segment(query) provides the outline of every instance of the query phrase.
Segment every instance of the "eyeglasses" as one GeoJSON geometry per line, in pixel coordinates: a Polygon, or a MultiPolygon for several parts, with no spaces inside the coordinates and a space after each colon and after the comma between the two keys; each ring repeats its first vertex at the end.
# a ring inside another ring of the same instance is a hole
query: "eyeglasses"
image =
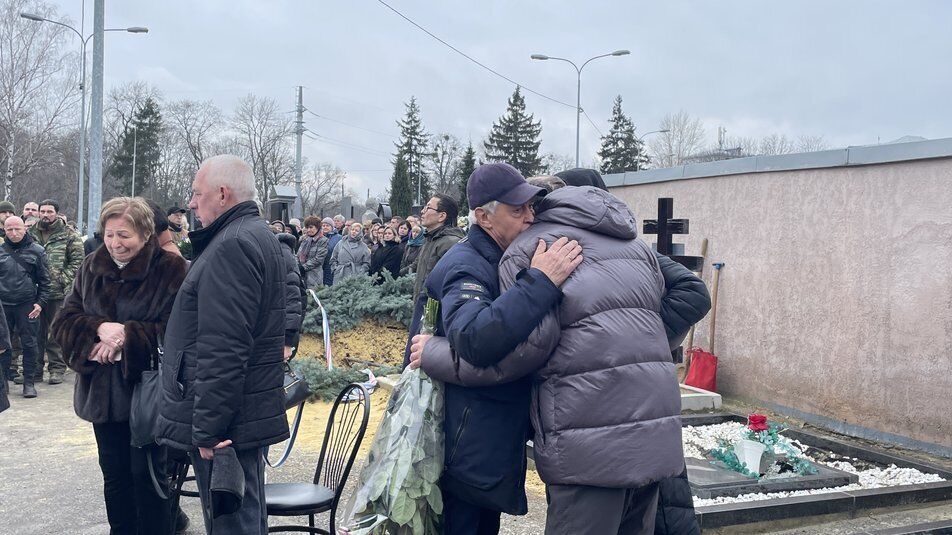
{"type": "Polygon", "coordinates": [[[429,210],[432,210],[438,212],[442,212],[441,210],[428,206],[424,206],[421,210],[421,216],[429,210]]]}

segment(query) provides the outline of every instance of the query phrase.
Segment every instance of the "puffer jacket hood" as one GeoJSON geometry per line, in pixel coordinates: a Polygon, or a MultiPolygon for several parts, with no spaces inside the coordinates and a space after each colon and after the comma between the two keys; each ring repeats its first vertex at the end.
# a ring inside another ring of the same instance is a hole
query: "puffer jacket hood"
{"type": "Polygon", "coordinates": [[[499,273],[502,288],[510,287],[529,264],[540,238],[549,243],[562,236],[577,240],[582,246],[584,261],[561,287],[564,297],[557,313],[549,315],[522,347],[519,360],[539,355],[543,366],[536,371],[530,415],[535,429],[535,461],[542,480],[548,484],[568,484],[631,489],[678,475],[683,469],[679,389],[661,314],[664,280],[656,258],[647,244],[635,238],[634,217],[625,205],[603,190],[588,186],[560,188],[545,198],[551,209],[541,211],[536,223],[516,238],[501,259],[499,273]]]}
{"type": "Polygon", "coordinates": [[[629,240],[637,238],[636,218],[626,204],[606,191],[590,186],[582,187],[564,187],[550,193],[540,201],[537,207],[536,221],[567,224],[618,239],[629,240]]]}

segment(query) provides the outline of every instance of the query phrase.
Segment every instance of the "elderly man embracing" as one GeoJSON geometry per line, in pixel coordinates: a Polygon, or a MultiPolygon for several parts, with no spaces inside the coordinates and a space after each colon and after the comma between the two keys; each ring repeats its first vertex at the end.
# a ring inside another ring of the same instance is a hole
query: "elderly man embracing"
{"type": "MultiPolygon", "coordinates": [[[[508,290],[500,291],[498,268],[505,249],[533,222],[532,204],[543,190],[527,183],[514,167],[502,163],[483,165],[470,176],[467,189],[472,224],[465,239],[451,248],[439,261],[425,282],[426,294],[440,301],[441,312],[435,334],[446,337],[458,357],[478,366],[489,365],[503,358],[528,338],[530,334],[563,297],[559,287],[582,260],[581,249],[575,241],[557,240],[549,247],[540,242],[526,267],[508,290]]],[[[445,393],[445,469],[440,482],[444,504],[444,534],[497,534],[501,512],[518,515],[528,512],[524,486],[526,464],[525,445],[529,432],[530,382],[528,378],[510,383],[469,388],[447,383],[445,393]]],[[[419,360],[419,352],[426,338],[414,337],[410,355],[411,365],[419,360]]]]}
{"type": "Polygon", "coordinates": [[[561,288],[564,295],[557,309],[547,315],[523,344],[499,360],[497,351],[475,359],[457,350],[452,337],[417,341],[418,349],[413,356],[432,377],[474,389],[531,383],[532,399],[530,416],[534,430],[535,461],[541,478],[547,485],[548,510],[546,528],[547,534],[653,534],[659,481],[679,475],[684,468],[680,437],[680,398],[661,310],[666,286],[657,259],[645,243],[636,239],[635,218],[624,203],[603,190],[590,187],[568,187],[556,190],[537,203],[536,224],[513,240],[498,265],[501,289],[518,284],[535,259],[540,240],[549,243],[568,238],[580,243],[586,257],[561,288]]]}

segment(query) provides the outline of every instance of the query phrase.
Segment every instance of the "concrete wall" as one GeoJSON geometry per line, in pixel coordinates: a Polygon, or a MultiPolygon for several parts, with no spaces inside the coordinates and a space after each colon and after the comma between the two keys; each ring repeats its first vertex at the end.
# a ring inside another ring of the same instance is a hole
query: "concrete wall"
{"type": "MultiPolygon", "coordinates": [[[[631,205],[639,221],[656,217],[658,197],[674,197],[674,217],[689,217],[691,235],[674,239],[686,245],[686,254],[699,254],[701,238],[710,239],[704,278],[711,283],[711,261],[726,263],[720,281],[715,349],[720,361],[718,384],[721,393],[753,401],[842,432],[894,442],[952,457],[952,156],[866,165],[754,172],[611,187],[611,191],[631,205]]],[[[698,327],[697,345],[708,347],[708,317],[698,327]]],[[[617,174],[608,184],[624,182],[617,174]]]]}

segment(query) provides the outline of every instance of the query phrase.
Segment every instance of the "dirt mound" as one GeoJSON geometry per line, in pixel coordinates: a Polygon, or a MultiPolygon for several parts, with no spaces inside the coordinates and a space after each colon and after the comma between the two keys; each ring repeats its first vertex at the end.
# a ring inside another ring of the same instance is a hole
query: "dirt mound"
{"type": "MultiPolygon", "coordinates": [[[[331,332],[331,349],[336,363],[360,365],[370,363],[385,364],[395,366],[401,366],[408,333],[407,328],[400,324],[381,324],[375,321],[365,320],[352,329],[338,332],[331,332]]],[[[322,359],[324,355],[323,339],[320,335],[303,334],[299,346],[300,354],[322,359]]]]}

